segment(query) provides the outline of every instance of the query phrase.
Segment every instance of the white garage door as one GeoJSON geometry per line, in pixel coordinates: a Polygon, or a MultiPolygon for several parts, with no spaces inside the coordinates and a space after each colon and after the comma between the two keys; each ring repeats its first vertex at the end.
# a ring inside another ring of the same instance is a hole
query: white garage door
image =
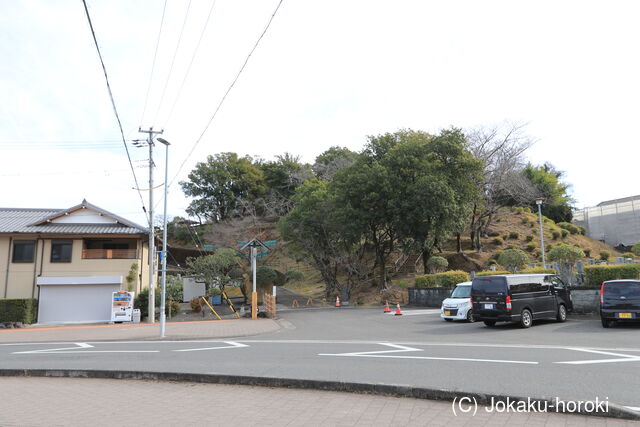
{"type": "Polygon", "coordinates": [[[120,290],[120,277],[118,277],[117,283],[113,283],[115,278],[109,277],[99,278],[95,277],[87,278],[60,278],[39,278],[38,283],[40,287],[38,323],[43,324],[110,322],[112,292],[120,290]]]}

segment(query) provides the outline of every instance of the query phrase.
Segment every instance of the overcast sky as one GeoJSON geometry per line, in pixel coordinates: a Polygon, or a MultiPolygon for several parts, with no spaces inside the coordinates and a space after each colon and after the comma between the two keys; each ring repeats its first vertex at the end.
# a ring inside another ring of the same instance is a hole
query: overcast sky
{"type": "MultiPolygon", "coordinates": [[[[548,161],[565,173],[578,207],[594,205],[604,200],[640,194],[637,173],[640,150],[636,126],[640,112],[639,2],[635,1],[467,1],[285,0],[266,34],[208,130],[207,124],[280,0],[167,0],[161,37],[157,42],[165,0],[87,0],[127,140],[146,137],[138,133],[138,127],[164,129],[163,137],[170,142],[169,179],[169,216],[183,215],[188,202],[177,183],[206,155],[229,151],[270,159],[287,151],[309,162],[330,146],[339,145],[360,151],[367,136],[407,128],[435,132],[448,127],[492,126],[506,121],[527,123],[526,133],[538,141],[527,155],[535,165],[548,161]]],[[[142,224],[146,223],[108,94],[81,0],[5,1],[0,1],[0,94],[0,207],[67,208],[86,200],[142,224]]],[[[147,149],[129,147],[140,187],[148,188],[147,149]]],[[[156,146],[156,183],[161,183],[164,173],[164,146],[156,146]]],[[[148,192],[141,193],[148,206],[148,192]]],[[[159,203],[162,189],[155,191],[159,203]]]]}

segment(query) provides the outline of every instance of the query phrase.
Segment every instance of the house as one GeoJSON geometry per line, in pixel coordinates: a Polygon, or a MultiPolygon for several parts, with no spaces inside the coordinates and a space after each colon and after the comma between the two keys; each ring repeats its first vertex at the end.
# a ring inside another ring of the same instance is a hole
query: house
{"type": "Polygon", "coordinates": [[[111,316],[111,293],[118,290],[129,290],[138,293],[149,285],[148,256],[148,229],[118,216],[83,200],[81,204],[67,209],[24,209],[0,208],[0,298],[36,298],[38,302],[38,323],[80,323],[109,321],[111,316]]]}

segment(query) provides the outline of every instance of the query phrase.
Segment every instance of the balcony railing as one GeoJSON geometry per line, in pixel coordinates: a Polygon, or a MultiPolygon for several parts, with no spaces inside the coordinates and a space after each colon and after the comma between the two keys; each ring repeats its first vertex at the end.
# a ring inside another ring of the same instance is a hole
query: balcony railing
{"type": "Polygon", "coordinates": [[[82,254],[82,259],[137,259],[137,249],[83,249],[82,254]]]}

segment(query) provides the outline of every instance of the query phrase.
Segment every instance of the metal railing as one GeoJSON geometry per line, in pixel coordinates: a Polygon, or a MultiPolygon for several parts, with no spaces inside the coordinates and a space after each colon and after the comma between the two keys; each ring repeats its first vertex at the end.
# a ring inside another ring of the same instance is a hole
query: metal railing
{"type": "Polygon", "coordinates": [[[137,249],[83,249],[82,254],[82,259],[137,259],[137,249]]]}

